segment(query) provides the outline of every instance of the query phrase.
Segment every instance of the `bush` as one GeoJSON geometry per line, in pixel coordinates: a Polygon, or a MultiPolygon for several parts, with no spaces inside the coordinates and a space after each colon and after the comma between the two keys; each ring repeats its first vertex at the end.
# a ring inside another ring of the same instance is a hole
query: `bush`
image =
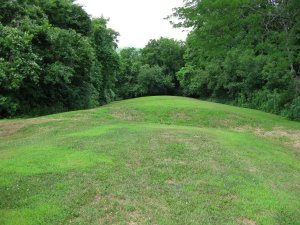
{"type": "Polygon", "coordinates": [[[10,116],[14,116],[16,113],[18,109],[18,103],[14,101],[9,97],[1,96],[0,94],[0,118],[2,118],[10,116]]]}
{"type": "Polygon", "coordinates": [[[300,121],[300,98],[298,95],[298,97],[294,99],[290,105],[285,111],[284,115],[291,119],[300,121]]]}

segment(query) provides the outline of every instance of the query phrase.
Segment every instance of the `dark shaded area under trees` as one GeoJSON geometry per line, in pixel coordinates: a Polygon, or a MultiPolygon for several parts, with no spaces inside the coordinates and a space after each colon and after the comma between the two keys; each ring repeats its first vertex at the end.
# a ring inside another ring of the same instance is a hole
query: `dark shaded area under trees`
{"type": "Polygon", "coordinates": [[[1,0],[0,9],[0,117],[8,117],[22,115],[39,115],[72,110],[89,108],[108,103],[114,100],[153,95],[180,95],[212,100],[261,110],[300,120],[300,0],[185,0],[183,7],[175,9],[174,14],[168,19],[177,18],[181,19],[173,26],[192,29],[185,43],[166,38],[151,40],[143,49],[129,48],[117,50],[117,32],[107,27],[107,20],[103,18],[92,19],[81,7],[70,0],[1,0]]]}

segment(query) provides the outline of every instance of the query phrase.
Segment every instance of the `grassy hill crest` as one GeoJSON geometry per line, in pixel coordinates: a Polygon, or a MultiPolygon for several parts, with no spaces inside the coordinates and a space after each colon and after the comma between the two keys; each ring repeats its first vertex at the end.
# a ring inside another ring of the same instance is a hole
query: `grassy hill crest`
{"type": "Polygon", "coordinates": [[[0,224],[6,224],[196,224],[296,224],[300,219],[299,177],[300,124],[274,115],[258,111],[180,97],[159,96],[139,98],[116,102],[95,109],[70,112],[28,119],[0,120],[0,224]]]}

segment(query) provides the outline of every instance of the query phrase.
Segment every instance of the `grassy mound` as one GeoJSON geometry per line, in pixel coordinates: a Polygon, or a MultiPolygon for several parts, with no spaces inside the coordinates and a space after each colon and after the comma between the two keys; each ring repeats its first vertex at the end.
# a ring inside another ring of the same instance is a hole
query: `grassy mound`
{"type": "Polygon", "coordinates": [[[257,111],[179,97],[147,97],[117,102],[92,110],[78,111],[30,119],[0,121],[0,224],[297,224],[300,220],[300,169],[299,160],[300,138],[300,124],[286,120],[277,116],[257,111]]]}

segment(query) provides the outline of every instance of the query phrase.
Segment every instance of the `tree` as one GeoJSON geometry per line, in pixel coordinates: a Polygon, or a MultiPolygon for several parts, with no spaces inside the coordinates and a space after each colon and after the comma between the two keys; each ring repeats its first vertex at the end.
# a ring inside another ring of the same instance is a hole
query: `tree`
{"type": "Polygon", "coordinates": [[[8,0],[0,4],[0,116],[3,117],[26,114],[35,115],[45,114],[69,110],[88,108],[111,101],[114,97],[114,86],[119,65],[116,49],[116,41],[117,33],[106,26],[106,20],[102,18],[92,20],[82,8],[70,0],[22,0],[18,1],[8,0]]]}
{"type": "Polygon", "coordinates": [[[138,92],[140,96],[159,95],[164,95],[168,94],[171,89],[173,88],[172,77],[169,75],[165,75],[162,68],[156,65],[157,66],[150,67],[149,65],[145,65],[141,67],[138,77],[138,92]]]}
{"type": "Polygon", "coordinates": [[[130,98],[135,97],[139,94],[137,92],[138,76],[139,72],[142,65],[141,60],[141,54],[139,49],[133,48],[125,48],[120,51],[119,56],[120,54],[120,70],[118,75],[117,78],[116,86],[117,94],[120,98],[130,98]]]}
{"type": "Polygon", "coordinates": [[[49,20],[49,23],[57,27],[64,29],[72,29],[81,34],[86,36],[90,33],[92,28],[92,24],[91,19],[81,6],[75,4],[70,0],[40,0],[38,4],[42,7],[49,20]]]}
{"type": "Polygon", "coordinates": [[[174,26],[193,28],[187,40],[185,57],[186,65],[177,74],[186,95],[201,97],[206,97],[225,100],[226,102],[259,109],[288,116],[295,119],[295,114],[288,114],[298,107],[296,100],[299,96],[299,21],[300,3],[296,0],[280,0],[270,1],[258,0],[250,1],[238,0],[232,1],[226,0],[222,1],[216,0],[186,0],[184,7],[177,8],[173,15],[181,20],[174,26]]]}
{"type": "Polygon", "coordinates": [[[173,39],[161,38],[157,40],[150,40],[148,44],[142,49],[141,53],[142,63],[147,65],[153,66],[157,65],[163,69],[164,74],[170,75],[174,84],[175,89],[169,90],[172,91],[168,94],[175,94],[179,87],[179,83],[177,79],[176,74],[181,68],[184,64],[184,60],[183,57],[185,49],[183,42],[177,41],[173,39]]]}
{"type": "Polygon", "coordinates": [[[92,21],[92,32],[91,39],[96,53],[96,57],[98,61],[102,66],[101,70],[102,76],[102,80],[101,84],[98,88],[100,95],[99,101],[102,103],[106,103],[114,100],[115,96],[115,85],[117,78],[117,74],[119,70],[119,57],[116,51],[117,45],[117,38],[119,34],[113,30],[107,27],[107,20],[103,18],[99,18],[92,21]]]}
{"type": "Polygon", "coordinates": [[[35,84],[37,84],[39,80],[39,76],[40,68],[38,64],[38,57],[32,50],[31,44],[32,36],[19,30],[15,28],[2,26],[0,22],[0,114],[4,116],[14,115],[20,107],[20,103],[18,97],[20,94],[20,89],[25,81],[29,81],[35,84]]]}

